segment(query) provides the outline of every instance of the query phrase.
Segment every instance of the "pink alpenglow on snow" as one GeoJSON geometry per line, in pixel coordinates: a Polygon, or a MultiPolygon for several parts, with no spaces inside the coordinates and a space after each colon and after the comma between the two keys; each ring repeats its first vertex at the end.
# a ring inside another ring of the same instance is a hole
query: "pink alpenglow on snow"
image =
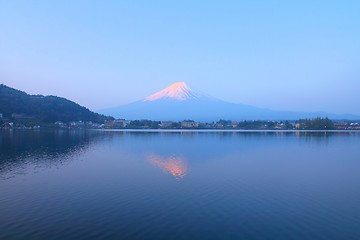
{"type": "Polygon", "coordinates": [[[201,96],[200,95],[194,92],[191,88],[187,86],[185,82],[176,82],[170,86],[156,93],[145,98],[144,101],[153,101],[163,99],[171,99],[181,101],[192,99],[197,99],[201,96]]]}

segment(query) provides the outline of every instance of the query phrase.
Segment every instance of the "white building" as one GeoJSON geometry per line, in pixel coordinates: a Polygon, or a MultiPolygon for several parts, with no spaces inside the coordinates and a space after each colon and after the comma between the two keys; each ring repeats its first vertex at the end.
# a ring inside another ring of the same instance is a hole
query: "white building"
{"type": "Polygon", "coordinates": [[[195,128],[199,126],[199,123],[198,122],[190,121],[182,121],[181,123],[181,127],[184,128],[195,128]]]}

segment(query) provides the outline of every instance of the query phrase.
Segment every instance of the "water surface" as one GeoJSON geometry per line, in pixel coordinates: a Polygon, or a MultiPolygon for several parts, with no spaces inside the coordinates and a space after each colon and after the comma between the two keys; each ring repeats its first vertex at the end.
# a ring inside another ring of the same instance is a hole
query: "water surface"
{"type": "Polygon", "coordinates": [[[7,131],[1,131],[0,141],[0,239],[287,239],[360,239],[360,163],[359,159],[360,133],[337,133],[195,132],[127,132],[105,131],[7,131]]]}

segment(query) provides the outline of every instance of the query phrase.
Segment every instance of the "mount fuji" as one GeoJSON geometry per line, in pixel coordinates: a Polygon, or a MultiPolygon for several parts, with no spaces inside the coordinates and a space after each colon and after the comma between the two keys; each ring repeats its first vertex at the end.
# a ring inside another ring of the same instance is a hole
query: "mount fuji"
{"type": "Polygon", "coordinates": [[[213,121],[221,119],[240,120],[296,120],[300,118],[328,117],[332,119],[360,119],[360,117],[349,114],[334,114],[322,112],[303,112],[279,111],[255,107],[249,105],[230,103],[207,95],[197,91],[192,90],[185,82],[176,82],[170,86],[143,99],[129,104],[113,108],[105,109],[99,111],[100,113],[113,116],[117,118],[123,118],[131,120],[139,119],[160,120],[166,120],[177,121],[189,119],[199,121],[213,121]]]}

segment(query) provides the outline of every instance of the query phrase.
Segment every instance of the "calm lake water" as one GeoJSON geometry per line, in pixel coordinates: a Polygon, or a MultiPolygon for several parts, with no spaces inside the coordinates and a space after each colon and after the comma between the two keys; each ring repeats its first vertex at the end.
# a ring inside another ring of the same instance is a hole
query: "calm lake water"
{"type": "Polygon", "coordinates": [[[85,131],[40,131],[2,130],[0,134],[0,239],[238,239],[299,240],[314,239],[319,240],[360,239],[360,133],[319,133],[179,132],[147,132],[85,131]]]}

